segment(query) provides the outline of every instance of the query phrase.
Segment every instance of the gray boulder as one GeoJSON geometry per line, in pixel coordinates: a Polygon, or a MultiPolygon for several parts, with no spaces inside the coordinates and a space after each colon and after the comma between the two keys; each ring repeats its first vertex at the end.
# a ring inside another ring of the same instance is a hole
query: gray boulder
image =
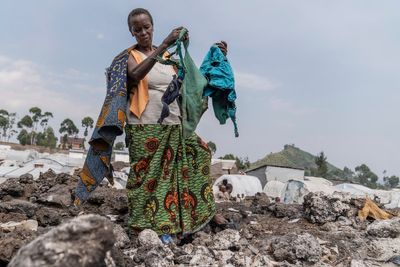
{"type": "Polygon", "coordinates": [[[310,222],[314,223],[323,224],[323,223],[336,221],[340,216],[347,216],[347,214],[351,209],[350,205],[343,200],[339,197],[335,196],[328,196],[321,192],[315,193],[310,193],[304,196],[303,208],[304,207],[305,216],[310,222]]]}
{"type": "Polygon", "coordinates": [[[395,238],[400,236],[400,218],[393,218],[395,219],[376,221],[374,222],[367,227],[367,233],[372,236],[383,238],[395,238]]]}
{"type": "Polygon", "coordinates": [[[279,238],[272,243],[272,247],[273,255],[277,260],[282,261],[287,260],[288,262],[295,263],[298,261],[302,261],[312,263],[317,263],[320,259],[322,254],[322,250],[320,245],[317,239],[313,236],[307,233],[299,235],[295,234],[289,234],[279,238]]]}
{"type": "Polygon", "coordinates": [[[39,237],[27,245],[21,248],[8,266],[11,267],[58,267],[71,266],[94,267],[99,267],[106,266],[106,255],[113,247],[115,240],[113,232],[113,226],[111,222],[105,218],[97,215],[84,215],[76,218],[67,223],[53,229],[47,233],[39,237]]]}
{"type": "Polygon", "coordinates": [[[9,212],[25,214],[28,218],[34,217],[37,207],[38,206],[34,204],[27,201],[15,199],[13,199],[13,200],[5,202],[0,202],[0,212],[3,213],[11,213],[9,212]]]}

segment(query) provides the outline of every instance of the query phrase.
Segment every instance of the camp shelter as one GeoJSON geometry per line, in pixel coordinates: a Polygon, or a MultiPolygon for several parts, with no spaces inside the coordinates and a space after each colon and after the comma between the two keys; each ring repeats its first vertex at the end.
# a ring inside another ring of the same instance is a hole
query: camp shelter
{"type": "Polygon", "coordinates": [[[286,183],[284,190],[284,194],[283,201],[286,203],[297,203],[302,204],[304,200],[304,196],[311,192],[322,192],[328,195],[330,195],[337,191],[332,185],[329,185],[325,180],[327,179],[319,178],[321,179],[298,180],[291,180],[286,183]]]}
{"type": "Polygon", "coordinates": [[[265,186],[267,182],[275,180],[282,182],[286,182],[292,179],[300,180],[304,179],[304,168],[293,166],[295,165],[278,165],[266,164],[261,166],[247,170],[246,174],[258,177],[261,182],[262,186],[265,186]]]}
{"type": "Polygon", "coordinates": [[[232,191],[231,196],[240,198],[248,196],[253,196],[257,193],[262,192],[262,188],[261,183],[257,177],[246,175],[242,175],[237,174],[233,175],[223,175],[218,178],[214,183],[213,188],[215,194],[219,191],[219,187],[225,179],[232,185],[232,191]]]}
{"type": "Polygon", "coordinates": [[[400,207],[400,192],[395,190],[382,190],[372,189],[362,185],[358,184],[346,183],[342,183],[344,184],[339,184],[334,187],[339,191],[349,193],[353,197],[368,197],[376,201],[378,198],[380,203],[385,205],[386,208],[395,208],[400,207]]]}
{"type": "Polygon", "coordinates": [[[264,193],[269,197],[273,199],[274,199],[277,197],[281,198],[282,199],[286,185],[287,184],[279,181],[268,181],[263,190],[264,193]]]}

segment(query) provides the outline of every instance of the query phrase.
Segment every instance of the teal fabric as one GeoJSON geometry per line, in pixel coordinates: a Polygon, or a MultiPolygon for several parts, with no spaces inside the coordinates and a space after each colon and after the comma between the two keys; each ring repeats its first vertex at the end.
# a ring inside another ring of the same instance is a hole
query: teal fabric
{"type": "Polygon", "coordinates": [[[194,132],[201,118],[204,111],[203,106],[203,91],[207,84],[207,80],[206,79],[199,70],[195,64],[188,51],[185,44],[185,55],[183,59],[183,65],[185,73],[184,79],[182,85],[182,102],[181,106],[183,122],[183,134],[184,138],[190,137],[194,132]]]}
{"type": "Polygon", "coordinates": [[[203,92],[204,96],[212,98],[214,113],[220,124],[225,124],[227,119],[230,117],[234,125],[234,132],[236,137],[239,136],[236,118],[236,107],[235,103],[236,97],[234,75],[233,70],[228,60],[219,48],[218,46],[214,45],[210,49],[204,59],[200,68],[200,72],[208,79],[208,83],[203,92]]]}
{"type": "Polygon", "coordinates": [[[183,41],[183,37],[187,31],[187,29],[183,29],[180,34],[179,38],[174,45],[176,49],[171,55],[177,54],[178,59],[171,58],[167,60],[164,60],[159,57],[157,58],[160,63],[165,64],[170,64],[175,65],[178,69],[178,77],[183,78],[181,89],[181,103],[180,103],[182,115],[182,119],[183,137],[186,138],[190,137],[194,132],[204,112],[207,108],[207,102],[206,97],[203,97],[203,91],[207,84],[207,80],[195,64],[188,50],[189,42],[187,41],[183,41]]]}

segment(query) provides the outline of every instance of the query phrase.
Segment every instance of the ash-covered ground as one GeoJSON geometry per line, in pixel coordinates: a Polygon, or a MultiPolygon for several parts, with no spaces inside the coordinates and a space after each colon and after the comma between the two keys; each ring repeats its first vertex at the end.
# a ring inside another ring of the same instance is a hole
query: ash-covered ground
{"type": "Polygon", "coordinates": [[[270,203],[267,196],[263,194],[247,198],[243,201],[218,203],[218,211],[230,222],[224,226],[209,225],[199,232],[179,243],[163,244],[155,233],[150,230],[145,230],[137,236],[130,232],[127,226],[128,213],[127,198],[124,190],[118,190],[104,185],[95,190],[86,204],[79,208],[73,207],[74,191],[78,177],[48,171],[35,180],[29,175],[24,175],[19,178],[11,179],[0,185],[0,266],[20,267],[41,266],[94,266],[247,266],[400,266],[400,219],[396,210],[389,211],[395,216],[391,219],[377,221],[373,219],[361,220],[357,217],[358,212],[363,206],[363,200],[352,199],[345,195],[329,196],[311,193],[305,197],[304,205],[276,203],[270,203]]]}

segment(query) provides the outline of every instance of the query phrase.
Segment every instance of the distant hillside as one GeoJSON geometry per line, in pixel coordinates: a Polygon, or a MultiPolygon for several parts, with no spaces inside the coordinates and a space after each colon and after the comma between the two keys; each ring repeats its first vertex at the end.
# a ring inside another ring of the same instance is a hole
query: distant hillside
{"type": "MultiPolygon", "coordinates": [[[[293,145],[285,145],[283,150],[279,152],[275,153],[271,153],[259,160],[251,164],[250,169],[256,168],[265,164],[285,167],[300,168],[304,168],[306,171],[306,175],[310,175],[310,171],[317,168],[315,161],[316,156],[309,153],[298,148],[293,145]]],[[[328,178],[335,179],[343,179],[343,174],[342,170],[336,167],[328,162],[328,178]]]]}

